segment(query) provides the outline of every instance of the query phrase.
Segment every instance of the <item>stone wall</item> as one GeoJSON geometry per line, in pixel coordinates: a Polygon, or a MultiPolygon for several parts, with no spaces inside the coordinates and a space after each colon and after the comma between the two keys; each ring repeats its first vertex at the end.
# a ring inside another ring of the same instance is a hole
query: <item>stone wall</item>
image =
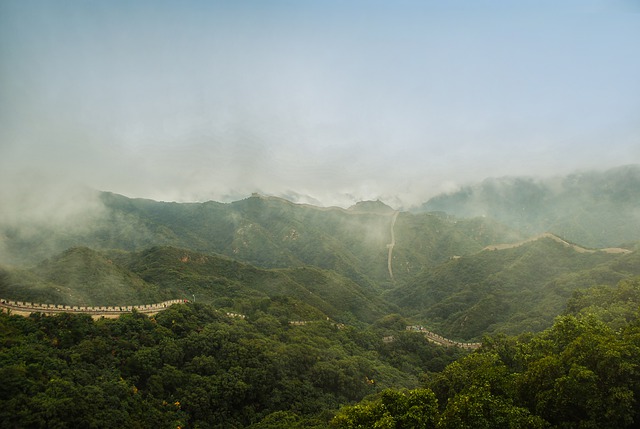
{"type": "Polygon", "coordinates": [[[131,313],[135,310],[137,312],[149,315],[153,315],[169,307],[174,304],[178,304],[188,302],[188,300],[182,299],[176,299],[153,304],[136,305],[126,306],[98,306],[94,307],[80,306],[68,306],[61,304],[52,304],[34,303],[23,301],[15,301],[4,299],[0,299],[0,311],[9,311],[13,314],[28,316],[33,313],[41,313],[49,315],[63,313],[72,313],[89,314],[93,317],[117,317],[122,314],[131,313]]]}
{"type": "Polygon", "coordinates": [[[483,344],[479,343],[471,343],[454,341],[439,335],[435,333],[428,330],[420,325],[413,325],[411,326],[407,326],[406,330],[423,333],[425,335],[426,339],[436,344],[447,346],[452,346],[461,348],[469,350],[474,350],[479,348],[483,344]]]}

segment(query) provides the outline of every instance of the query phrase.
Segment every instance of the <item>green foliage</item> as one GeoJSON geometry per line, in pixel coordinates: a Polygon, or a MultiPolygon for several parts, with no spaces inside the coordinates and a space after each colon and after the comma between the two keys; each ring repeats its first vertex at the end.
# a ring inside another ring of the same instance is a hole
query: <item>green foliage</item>
{"type": "Polygon", "coordinates": [[[454,396],[448,403],[441,416],[438,427],[440,429],[490,429],[494,428],[531,429],[545,428],[549,425],[542,418],[532,415],[527,409],[513,405],[509,399],[502,396],[495,395],[488,390],[477,385],[473,385],[466,390],[454,396]]]}
{"type": "Polygon", "coordinates": [[[484,334],[504,333],[516,334],[526,331],[539,331],[549,326],[555,316],[561,312],[574,291],[600,284],[613,286],[622,279],[640,274],[637,252],[623,255],[600,252],[580,253],[569,247],[550,238],[542,238],[514,248],[482,252],[450,261],[433,269],[426,270],[410,282],[400,286],[384,295],[415,319],[426,321],[432,329],[450,338],[477,340],[484,334]]]}
{"type": "MultiPolygon", "coordinates": [[[[326,427],[333,409],[393,386],[415,388],[421,374],[420,361],[403,360],[401,368],[394,366],[398,361],[390,357],[379,330],[339,326],[324,319],[295,327],[257,308],[247,308],[255,317],[245,319],[233,318],[205,304],[173,305],[153,318],[137,313],[95,321],[86,315],[66,314],[50,317],[37,314],[27,318],[0,313],[0,427],[250,427],[326,427]]],[[[393,346],[398,354],[413,354],[411,348],[400,342],[393,346]]],[[[428,360],[426,348],[439,349],[422,339],[423,359],[428,360]]],[[[453,360],[453,356],[440,356],[442,366],[453,360]]]]}
{"type": "Polygon", "coordinates": [[[544,428],[549,426],[542,418],[533,415],[525,408],[514,406],[508,398],[492,394],[488,389],[474,385],[450,398],[442,412],[438,411],[438,401],[434,393],[429,389],[418,389],[409,391],[387,390],[372,398],[355,405],[343,407],[330,423],[332,427],[343,429],[383,428],[387,429],[418,428],[458,429],[463,428],[503,428],[524,429],[544,428]]]}
{"type": "Polygon", "coordinates": [[[3,427],[227,427],[278,428],[288,427],[385,428],[494,428],[632,428],[640,419],[638,400],[640,393],[640,279],[633,279],[606,291],[601,286],[577,294],[566,314],[557,318],[552,327],[536,335],[487,337],[482,348],[470,354],[429,344],[421,334],[400,330],[399,315],[386,317],[365,329],[339,325],[323,319],[294,327],[272,314],[295,302],[279,301],[272,309],[262,301],[247,302],[250,319],[233,318],[205,304],[175,305],[151,318],[135,313],[112,320],[95,321],[85,315],[62,314],[51,318],[37,314],[27,318],[0,313],[0,421],[3,427]],[[392,341],[381,341],[392,332],[392,341]]]}
{"type": "MultiPolygon", "coordinates": [[[[557,318],[551,327],[536,335],[523,335],[518,338],[511,338],[501,335],[486,338],[481,349],[450,364],[441,372],[428,374],[425,387],[436,397],[438,406],[435,412],[429,411],[428,425],[435,420],[437,428],[565,428],[569,429],[598,428],[635,428],[640,420],[640,311],[640,277],[629,281],[623,281],[615,288],[596,287],[576,294],[566,314],[557,318]]],[[[377,399],[342,408],[335,418],[336,427],[394,427],[396,419],[402,412],[388,412],[377,399]]]]}
{"type": "Polygon", "coordinates": [[[636,410],[640,376],[637,363],[640,358],[640,348],[626,341],[623,336],[614,332],[602,322],[592,317],[565,316],[558,319],[552,328],[521,348],[526,369],[518,378],[519,397],[523,402],[552,424],[562,424],[566,427],[627,427],[639,417],[636,410]]]}
{"type": "Polygon", "coordinates": [[[433,392],[427,389],[417,389],[408,391],[386,390],[378,394],[375,398],[359,404],[342,408],[330,423],[332,427],[343,429],[366,429],[370,428],[391,429],[406,429],[435,428],[437,420],[437,401],[433,392]]]}
{"type": "Polygon", "coordinates": [[[566,312],[570,314],[592,314],[597,316],[601,320],[605,322],[615,329],[620,329],[630,322],[635,319],[640,303],[640,280],[637,278],[620,281],[615,289],[607,286],[600,286],[584,290],[576,290],[567,304],[566,312]]]}

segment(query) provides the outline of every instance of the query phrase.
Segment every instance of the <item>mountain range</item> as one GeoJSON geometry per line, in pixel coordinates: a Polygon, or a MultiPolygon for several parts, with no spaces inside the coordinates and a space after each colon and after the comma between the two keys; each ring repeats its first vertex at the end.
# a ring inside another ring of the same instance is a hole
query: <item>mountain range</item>
{"type": "Polygon", "coordinates": [[[545,232],[552,232],[569,240],[586,246],[597,247],[615,246],[640,241],[640,165],[628,165],[604,171],[579,172],[567,176],[542,179],[519,177],[489,178],[478,184],[464,187],[455,192],[441,195],[432,198],[414,211],[421,212],[441,211],[463,218],[482,216],[492,218],[528,235],[533,235],[545,232]]]}
{"type": "Polygon", "coordinates": [[[131,198],[102,191],[94,195],[102,208],[72,225],[49,224],[25,225],[0,225],[0,296],[5,298],[79,305],[124,305],[183,298],[200,300],[228,310],[241,311],[251,302],[279,302],[284,317],[307,320],[328,318],[345,323],[371,323],[394,312],[457,339],[479,339],[484,333],[535,331],[548,327],[575,290],[602,284],[615,284],[620,280],[640,273],[637,251],[640,238],[640,166],[627,166],[603,172],[578,173],[562,178],[539,180],[520,178],[489,179],[451,194],[437,196],[413,211],[398,211],[379,201],[363,201],[347,209],[296,204],[282,199],[255,194],[237,202],[174,203],[131,198]]]}

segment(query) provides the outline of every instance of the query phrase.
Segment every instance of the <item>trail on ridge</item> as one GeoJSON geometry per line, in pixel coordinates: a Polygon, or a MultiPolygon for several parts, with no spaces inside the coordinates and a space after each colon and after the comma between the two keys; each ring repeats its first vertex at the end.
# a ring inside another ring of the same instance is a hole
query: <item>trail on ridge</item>
{"type": "Polygon", "coordinates": [[[552,233],[547,232],[516,243],[509,243],[486,246],[483,250],[500,250],[509,249],[521,246],[527,243],[545,238],[549,238],[568,247],[570,247],[579,253],[593,253],[597,252],[612,253],[632,253],[632,251],[624,248],[612,248],[590,249],[574,244],[568,242],[552,233]]]}
{"type": "Polygon", "coordinates": [[[391,232],[391,243],[387,244],[388,252],[388,269],[391,280],[395,280],[394,279],[392,268],[392,257],[393,249],[395,245],[395,240],[394,229],[395,223],[399,214],[399,211],[395,211],[393,215],[390,228],[391,232]]]}

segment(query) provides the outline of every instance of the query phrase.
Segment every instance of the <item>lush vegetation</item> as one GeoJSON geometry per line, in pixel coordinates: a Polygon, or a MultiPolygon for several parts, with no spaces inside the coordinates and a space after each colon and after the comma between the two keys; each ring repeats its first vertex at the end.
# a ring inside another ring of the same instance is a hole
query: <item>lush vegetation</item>
{"type": "Polygon", "coordinates": [[[391,389],[372,396],[365,401],[342,408],[333,420],[332,427],[346,429],[369,428],[543,428],[635,428],[640,426],[640,279],[621,282],[616,289],[599,287],[578,293],[571,301],[567,313],[557,318],[552,327],[534,336],[529,334],[518,337],[497,336],[487,337],[480,350],[449,365],[443,371],[429,375],[422,389],[406,390],[391,389]]]}
{"type": "Polygon", "coordinates": [[[231,311],[245,311],[245,302],[258,298],[276,298],[285,296],[300,302],[300,306],[291,310],[290,319],[324,319],[328,317],[341,322],[358,320],[368,324],[394,309],[371,291],[335,272],[309,267],[282,269],[262,269],[224,257],[204,254],[172,247],[155,247],[139,252],[114,251],[99,252],[86,248],[72,248],[29,269],[0,269],[0,297],[18,300],[73,305],[127,305],[158,302],[175,298],[197,299],[231,311]]]}
{"type": "Polygon", "coordinates": [[[636,252],[625,254],[610,254],[602,252],[581,253],[549,238],[544,238],[510,249],[480,252],[469,256],[451,260],[433,269],[425,270],[411,281],[388,292],[385,296],[403,310],[406,316],[427,322],[435,330],[449,337],[463,339],[480,339],[485,333],[500,333],[516,334],[526,331],[537,332],[549,326],[555,316],[561,312],[574,291],[597,285],[613,286],[623,279],[640,275],[640,255],[636,252]]]}
{"type": "Polygon", "coordinates": [[[430,344],[418,333],[405,332],[402,318],[387,317],[365,330],[324,321],[309,322],[303,325],[292,325],[281,316],[287,302],[256,301],[246,319],[227,315],[203,304],[176,305],[152,318],[137,314],[122,316],[118,319],[93,321],[89,316],[66,314],[50,317],[34,315],[28,318],[0,313],[0,427],[75,427],[79,428],[148,427],[164,428],[189,427],[225,428],[258,427],[296,427],[325,427],[333,411],[344,404],[360,400],[367,395],[392,387],[416,388],[426,371],[439,371],[463,353],[456,349],[447,349],[430,344]],[[383,337],[393,332],[396,340],[384,342],[383,337]]]}
{"type": "Polygon", "coordinates": [[[640,278],[620,282],[617,287],[595,287],[574,294],[564,315],[559,316],[551,327],[538,334],[486,336],[482,349],[470,354],[430,344],[420,334],[404,331],[405,320],[398,316],[386,316],[365,329],[321,321],[292,326],[279,315],[283,302],[256,302],[248,319],[230,317],[204,304],[176,305],[152,318],[133,313],[114,320],[93,320],[87,316],[65,314],[53,317],[0,315],[0,427],[114,427],[359,428],[634,428],[640,423],[640,278]],[[394,340],[382,341],[392,333],[394,340]]]}
{"type": "MultiPolygon", "coordinates": [[[[72,305],[126,305],[158,302],[175,298],[186,298],[212,304],[215,308],[244,312],[254,299],[286,297],[299,305],[288,307],[289,320],[320,320],[328,318],[343,323],[371,323],[386,314],[398,313],[443,335],[458,340],[479,340],[484,334],[499,333],[516,334],[525,331],[537,332],[549,326],[562,309],[574,291],[597,285],[614,285],[620,280],[640,274],[640,253],[612,254],[603,252],[581,253],[551,239],[543,238],[514,248],[495,251],[484,251],[448,260],[434,267],[428,267],[403,282],[400,275],[394,288],[378,292],[336,272],[310,266],[276,269],[263,269],[219,255],[205,254],[173,247],[159,246],[136,252],[116,250],[98,252],[84,247],[72,248],[29,269],[0,269],[0,297],[19,300],[72,305]]],[[[395,260],[396,272],[403,266],[395,260]]]]}
{"type": "Polygon", "coordinates": [[[628,167],[600,174],[575,175],[553,183],[519,179],[489,180],[478,187],[432,200],[426,207],[490,216],[463,220],[442,212],[400,213],[378,201],[360,203],[349,209],[313,207],[257,195],[229,204],[211,202],[194,204],[163,203],[100,192],[87,218],[74,217],[72,226],[53,223],[0,225],[0,298],[24,301],[89,306],[144,304],[184,297],[196,302],[173,307],[151,318],[136,313],[113,320],[93,320],[87,316],[66,314],[53,317],[0,315],[0,427],[78,427],[371,428],[494,428],[565,428],[640,427],[640,352],[640,279],[638,236],[638,168],[628,167]],[[473,354],[430,344],[422,334],[404,329],[416,323],[456,341],[482,340],[484,346],[473,354]],[[580,248],[550,237],[526,240],[547,229],[575,242],[597,247],[628,242],[617,253],[580,248]]]}

